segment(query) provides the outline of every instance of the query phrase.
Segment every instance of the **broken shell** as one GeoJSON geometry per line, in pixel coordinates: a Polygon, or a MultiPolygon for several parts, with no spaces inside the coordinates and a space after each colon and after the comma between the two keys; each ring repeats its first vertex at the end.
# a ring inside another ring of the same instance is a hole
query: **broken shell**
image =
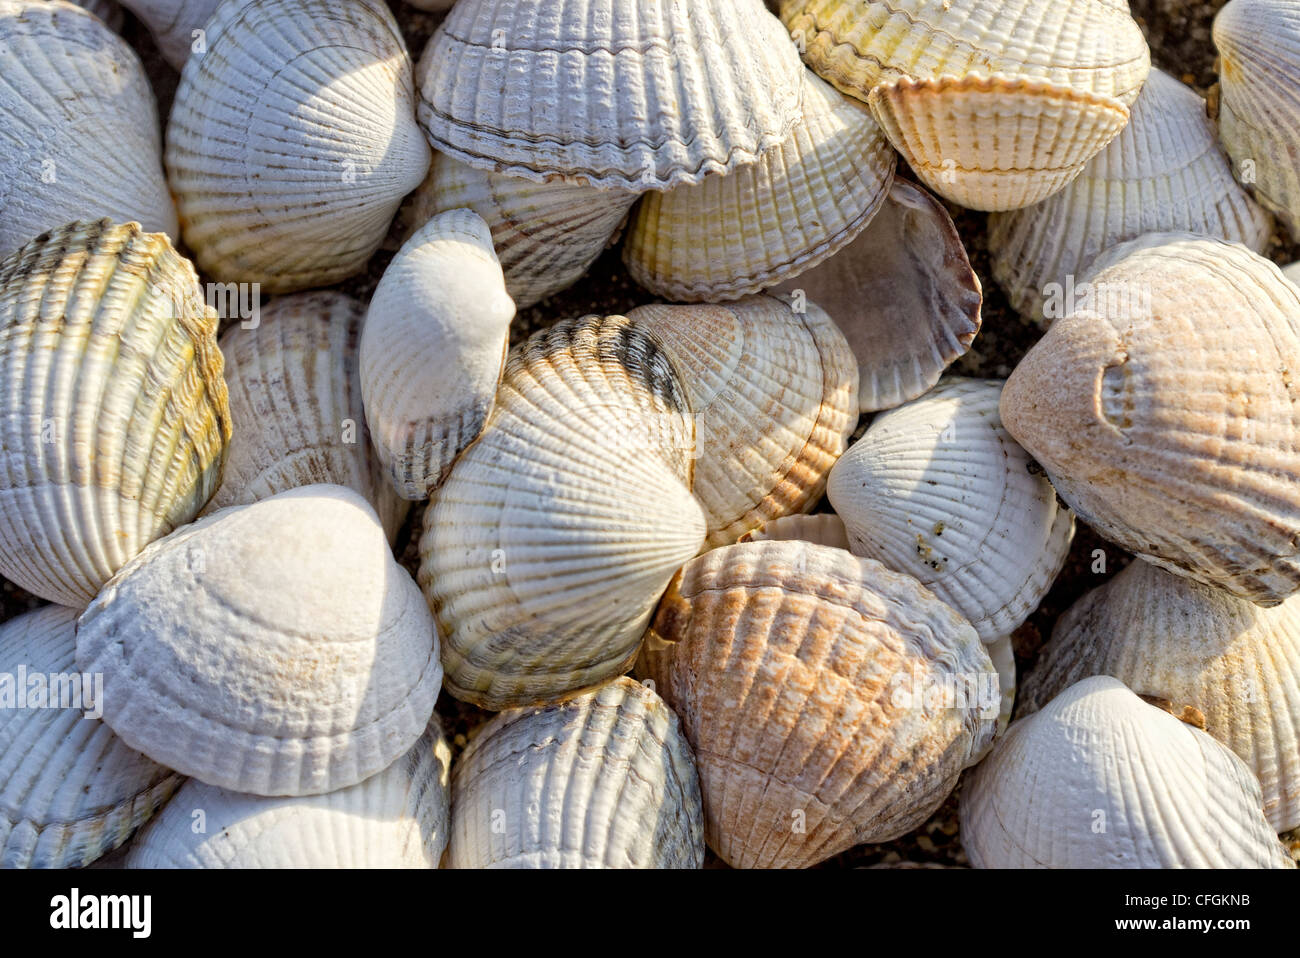
{"type": "Polygon", "coordinates": [[[555,706],[503,712],[477,731],[456,763],[453,780],[453,814],[447,864],[453,868],[701,868],[704,858],[703,817],[695,762],[674,714],[652,690],[624,676],[595,691],[555,706]]]}
{"type": "Polygon", "coordinates": [[[542,181],[556,175],[593,186],[639,191],[668,188],[751,163],[789,137],[799,114],[802,66],[779,23],[755,0],[695,0],[689,5],[670,0],[562,0],[541,4],[525,0],[460,0],[428,43],[418,66],[419,119],[435,148],[473,166],[542,181]]]}
{"type": "Polygon", "coordinates": [[[1270,263],[1240,245],[1188,234],[1150,234],[1112,249],[1097,260],[1085,280],[1089,295],[1080,307],[1055,322],[1014,371],[1004,388],[1000,411],[1006,429],[1045,469],[1062,498],[1104,537],[1166,569],[1221,588],[1262,605],[1273,605],[1300,589],[1300,390],[1291,371],[1300,370],[1300,292],[1270,263]]]}
{"type": "Polygon", "coordinates": [[[70,4],[21,0],[0,0],[0,49],[5,53],[0,69],[0,225],[0,257],[4,257],[39,234],[74,220],[107,217],[121,221],[140,221],[148,229],[178,235],[177,218],[161,165],[161,140],[154,97],[140,60],[127,44],[95,16],[70,4]]]}
{"type": "Polygon", "coordinates": [[[410,64],[401,32],[383,0],[227,0],[207,25],[207,52],[186,62],[168,125],[166,163],[186,239],[201,269],[220,281],[257,282],[268,292],[287,292],[336,282],[361,270],[382,241],[402,198],[421,183],[429,166],[430,149],[415,121],[410,64]]]}
{"type": "Polygon", "coordinates": [[[92,675],[77,673],[75,662],[75,610],[48,605],[0,624],[0,868],[60,868],[85,866],[121,844],[181,785],[182,778],[127,747],[106,725],[92,716],[103,706],[102,689],[95,689],[92,675]]]}
{"type": "Polygon", "coordinates": [[[1014,647],[1009,634],[984,644],[998,675],[1001,698],[997,719],[996,736],[1000,737],[1008,728],[1014,709],[1017,691],[1017,674],[1014,647]]]}
{"type": "Polygon", "coordinates": [[[809,302],[800,314],[780,299],[759,295],[728,306],[643,306],[631,311],[628,318],[646,329],[661,344],[681,375],[695,420],[696,456],[694,490],[708,521],[708,546],[729,544],[765,520],[810,509],[821,497],[830,468],[846,447],[855,425],[856,363],[844,337],[821,309],[809,302]]]}
{"type": "Polygon", "coordinates": [[[1270,218],[1235,181],[1201,97],[1161,70],[1153,70],[1133,107],[1131,122],[1068,186],[1043,202],[1019,211],[990,215],[989,242],[994,274],[1018,312],[1041,321],[1059,318],[1062,295],[1101,252],[1152,231],[1187,231],[1241,243],[1260,253],[1267,247],[1273,227],[1270,218]]]}
{"type": "Polygon", "coordinates": [[[742,535],[737,542],[797,540],[834,548],[850,549],[848,534],[842,520],[834,514],[826,513],[813,515],[790,515],[766,522],[742,535]]]}
{"type": "Polygon", "coordinates": [[[996,673],[971,626],[912,579],[844,551],[795,541],[743,543],[710,551],[688,563],[670,586],[646,640],[646,652],[639,666],[676,711],[698,759],[709,846],[733,867],[807,867],[863,842],[885,841],[906,833],[924,821],[954,788],[961,770],[978,759],[993,736],[999,701],[996,673]],[[969,684],[992,688],[988,703],[940,701],[935,693],[962,692],[969,684]]]}
{"type": "Polygon", "coordinates": [[[1234,163],[1234,172],[1242,183],[1253,189],[1255,199],[1278,216],[1294,239],[1300,240],[1300,176],[1295,159],[1300,150],[1300,123],[1295,114],[1295,103],[1300,92],[1295,66],[1300,62],[1300,10],[1291,0],[1231,0],[1216,15],[1213,25],[1213,41],[1219,53],[1219,137],[1234,163]]]}
{"type": "Polygon", "coordinates": [[[1099,676],[1074,684],[1040,712],[1016,722],[965,782],[960,807],[961,842],[976,868],[1051,868],[1294,867],[1264,818],[1259,783],[1240,759],[1205,733],[1142,701],[1117,679],[1099,676]]]}
{"type": "Polygon", "coordinates": [[[0,263],[0,395],[7,397],[0,436],[0,573],[34,594],[68,606],[83,607],[121,566],[149,543],[196,516],[218,485],[231,426],[215,312],[204,304],[193,267],[175,252],[165,235],[143,233],[137,223],[118,225],[103,221],[73,223],[38,237],[0,263]]]}
{"type": "Polygon", "coordinates": [[[854,552],[914,577],[968,619],[985,643],[1006,635],[1026,620],[1049,590],[1067,557],[1074,530],[1074,517],[1060,505],[1049,479],[1032,471],[1031,459],[1006,431],[998,417],[1001,381],[955,379],[944,382],[921,398],[877,417],[862,437],[834,464],[826,490],[831,504],[846,525],[854,552]]]}
{"type": "Polygon", "coordinates": [[[884,205],[866,229],[834,257],[773,289],[819,304],[842,330],[857,358],[859,370],[859,411],[864,413],[893,407],[924,394],[935,385],[946,368],[968,351],[981,325],[982,289],[953,222],[942,204],[924,190],[903,179],[895,178],[884,205]]]}
{"type": "Polygon", "coordinates": [[[459,208],[469,208],[483,218],[492,232],[492,240],[504,273],[507,290],[519,309],[527,308],[578,281],[613,238],[637,197],[636,193],[614,190],[602,190],[557,179],[543,182],[476,169],[440,153],[435,153],[429,176],[412,197],[404,214],[411,223],[423,224],[437,214],[459,208]]]}
{"type": "Polygon", "coordinates": [[[202,38],[205,44],[201,53],[206,53],[206,37],[202,32],[222,0],[118,0],[147,25],[159,50],[171,66],[178,70],[182,69],[194,47],[202,38]]]}
{"type": "Polygon", "coordinates": [[[1262,784],[1264,812],[1275,832],[1300,827],[1300,598],[1268,609],[1137,560],[1102,586],[1088,593],[1062,615],[1024,686],[1022,715],[1043,707],[1061,690],[1090,675],[1103,674],[1117,677],[1137,693],[1166,698],[1180,707],[1190,705],[1204,714],[1206,730],[1245,761],[1262,784]]]}
{"type": "Polygon", "coordinates": [[[511,352],[492,416],[481,437],[460,457],[425,513],[419,579],[440,626],[447,690],[457,697],[496,711],[566,698],[610,680],[631,668],[653,608],[676,570],[699,551],[705,540],[705,518],[690,489],[694,434],[689,405],[672,362],[648,332],[624,317],[590,317],[564,321],[538,333],[511,352]]]}
{"type": "Polygon", "coordinates": [[[249,506],[236,506],[200,520],[149,546],[110,581],[81,617],[77,630],[77,661],[83,671],[104,673],[104,719],[125,742],[165,765],[215,786],[262,795],[312,795],[350,786],[382,770],[406,752],[425,731],[438,692],[441,672],[433,620],[417,587],[394,559],[373,508],[357,493],[341,486],[302,486],[249,506]]]}
{"type": "Polygon", "coordinates": [[[864,104],[842,95],[805,68],[802,114],[790,137],[756,161],[724,176],[708,176],[701,183],[648,194],[638,204],[624,244],[624,260],[633,279],[656,295],[679,301],[717,302],[756,293],[813,267],[847,244],[871,222],[887,196],[897,157],[864,104]]]}
{"type": "Polygon", "coordinates": [[[461,209],[435,216],[406,242],[385,271],[371,301],[360,342],[361,380],[365,411],[375,449],[400,497],[412,500],[424,500],[446,475],[457,455],[478,436],[492,408],[508,347],[509,327],[515,313],[486,224],[473,211],[461,209]]]}
{"type": "Polygon", "coordinates": [[[437,868],[447,841],[449,817],[449,770],[452,754],[436,717],[412,749],[386,769],[353,786],[320,795],[280,798],[245,795],[190,779],[161,814],[135,839],[126,867],[130,868],[437,868]],[[195,831],[195,811],[202,811],[203,831],[195,831]]]}
{"type": "Polygon", "coordinates": [[[379,515],[391,543],[405,519],[408,504],[398,497],[370,445],[362,403],[357,352],[365,309],[358,301],[338,292],[320,291],[276,298],[261,310],[253,325],[233,325],[218,341],[225,360],[233,434],[221,484],[204,512],[256,502],[294,488],[321,483],[348,486],[366,497],[379,515]]]}

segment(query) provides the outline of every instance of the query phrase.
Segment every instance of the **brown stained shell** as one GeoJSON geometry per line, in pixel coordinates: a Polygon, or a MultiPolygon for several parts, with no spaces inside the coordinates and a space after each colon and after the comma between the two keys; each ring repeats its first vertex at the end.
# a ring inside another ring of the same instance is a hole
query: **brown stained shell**
{"type": "Polygon", "coordinates": [[[807,867],[862,842],[887,841],[921,824],[952,790],[962,769],[973,763],[992,740],[1000,702],[997,677],[988,655],[968,623],[912,579],[841,550],[794,541],[744,543],[713,550],[689,562],[674,581],[657,612],[639,667],[679,716],[697,757],[705,809],[706,841],[733,867],[807,867]],[[960,699],[961,690],[979,685],[980,694],[960,699]]]}

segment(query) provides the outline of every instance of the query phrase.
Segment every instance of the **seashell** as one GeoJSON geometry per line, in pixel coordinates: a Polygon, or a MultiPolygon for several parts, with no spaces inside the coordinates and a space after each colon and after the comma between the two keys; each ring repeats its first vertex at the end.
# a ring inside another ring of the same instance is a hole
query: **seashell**
{"type": "Polygon", "coordinates": [[[130,868],[437,868],[447,841],[449,818],[449,775],[451,752],[436,716],[412,749],[386,769],[348,788],[307,797],[263,797],[237,793],[190,779],[164,811],[136,839],[126,865],[130,868]],[[192,813],[202,808],[207,831],[195,833],[192,813]]]}
{"type": "Polygon", "coordinates": [[[1281,268],[1281,272],[1286,279],[1294,285],[1300,286],[1300,262],[1296,262],[1281,268]]]}
{"type": "Polygon", "coordinates": [[[405,243],[382,276],[369,308],[360,346],[360,378],[366,415],[375,449],[400,497],[422,500],[440,483],[461,451],[478,436],[491,410],[507,352],[510,325],[515,313],[485,222],[470,210],[456,210],[434,217],[405,243]]]}
{"type": "Polygon", "coordinates": [[[653,691],[625,676],[570,701],[542,708],[513,710],[499,714],[478,731],[455,765],[452,788],[454,813],[447,857],[451,868],[701,868],[704,860],[703,817],[695,762],[674,714],[653,691]]]}
{"type": "Polygon", "coordinates": [[[429,166],[430,150],[414,119],[413,90],[408,55],[399,29],[383,0],[227,0],[206,27],[207,51],[186,62],[168,125],[166,159],[169,179],[177,200],[185,241],[194,250],[198,266],[217,280],[258,283],[268,292],[286,292],[333,283],[359,272],[382,241],[403,197],[421,183],[429,166]]]}
{"type": "Polygon", "coordinates": [[[0,424],[0,573],[34,594],[65,605],[84,607],[120,567],[153,540],[192,519],[218,487],[231,425],[215,312],[204,304],[192,265],[176,253],[165,235],[143,233],[137,223],[119,225],[103,220],[73,223],[38,237],[0,263],[0,395],[7,397],[0,424]]]}
{"type": "Polygon", "coordinates": [[[886,201],[897,157],[864,104],[843,96],[805,68],[801,117],[789,138],[754,162],[723,176],[708,176],[699,184],[646,194],[637,207],[624,246],[624,260],[633,279],[656,295],[679,301],[717,302],[759,292],[822,262],[863,231],[886,201]]]}
{"type": "Polygon", "coordinates": [[[561,322],[535,335],[511,352],[494,410],[481,437],[463,453],[425,512],[419,580],[440,627],[446,690],[456,697],[495,711],[569,698],[613,679],[630,669],[655,606],[673,574],[705,544],[705,517],[690,490],[694,434],[688,401],[672,361],[646,330],[626,317],[588,317],[561,322]]]}
{"type": "Polygon", "coordinates": [[[924,190],[900,178],[894,179],[886,202],[866,229],[834,257],[772,290],[812,300],[825,309],[845,335],[859,362],[859,411],[864,413],[893,407],[924,394],[935,385],[946,368],[968,351],[981,325],[982,287],[970,264],[955,225],[942,205],[924,190]]]}
{"type": "Polygon", "coordinates": [[[1300,94],[1300,82],[1295,74],[1300,51],[1300,11],[1289,0],[1232,0],[1218,11],[1213,23],[1213,42],[1219,53],[1219,136],[1234,164],[1234,172],[1243,184],[1253,189],[1255,199],[1279,218],[1295,240],[1300,240],[1300,174],[1294,158],[1300,150],[1300,121],[1295,113],[1300,94]]]}
{"type": "Polygon", "coordinates": [[[753,161],[788,138],[797,121],[801,99],[801,65],[779,24],[757,0],[694,0],[689,5],[670,0],[558,0],[542,4],[524,0],[463,0],[455,5],[426,47],[417,68],[420,122],[435,148],[475,167],[543,181],[555,176],[598,187],[642,191],[699,182],[709,173],[726,173],[753,161]]]}
{"type": "Polygon", "coordinates": [[[1181,231],[1205,234],[1242,244],[1262,254],[1273,232],[1270,218],[1235,181],[1201,97],[1165,72],[1153,69],[1133,108],[1130,123],[1067,187],[1041,203],[1018,211],[990,215],[989,244],[995,277],[1018,312],[1040,321],[1059,318],[1062,295],[1102,251],[1148,232],[1181,231]]]}
{"type": "Polygon", "coordinates": [[[1116,678],[1097,676],[1075,684],[1034,715],[1018,720],[965,782],[960,807],[960,836],[974,868],[1235,868],[1294,867],[1265,820],[1259,784],[1243,762],[1207,734],[1142,701],[1116,678]]]}
{"type": "Polygon", "coordinates": [[[205,47],[197,52],[206,53],[206,37],[204,29],[222,0],[119,0],[147,26],[164,58],[177,70],[182,69],[201,37],[205,47]]]}
{"type": "Polygon", "coordinates": [[[477,169],[440,153],[435,153],[428,177],[412,196],[406,214],[412,223],[423,224],[437,214],[460,208],[470,208],[487,222],[504,273],[507,291],[521,310],[573,285],[582,277],[614,237],[636,199],[636,193],[614,190],[602,190],[557,179],[541,182],[477,169]]]}
{"type": "Polygon", "coordinates": [[[766,541],[802,541],[833,548],[850,549],[848,534],[842,520],[834,514],[826,513],[813,515],[798,514],[781,517],[764,523],[741,536],[737,542],[766,541]]]}
{"type": "Polygon", "coordinates": [[[395,561],[373,509],[357,492],[336,485],[300,487],[251,505],[232,507],[200,520],[149,546],[110,581],[77,622],[77,661],[83,671],[104,673],[104,720],[128,744],[165,765],[215,786],[262,795],[310,795],[348,787],[382,770],[406,752],[425,731],[442,677],[432,617],[410,577],[395,561]]]}
{"type": "Polygon", "coordinates": [[[708,521],[708,546],[733,543],[740,535],[767,520],[810,509],[822,496],[829,470],[846,447],[855,425],[856,363],[844,337],[822,310],[810,302],[797,314],[788,303],[772,297],[753,297],[728,306],[645,306],[632,310],[627,318],[649,330],[680,372],[695,421],[697,455],[694,488],[708,521]]]}
{"type": "Polygon", "coordinates": [[[0,624],[0,868],[59,868],[85,866],[123,843],[181,785],[182,778],[130,749],[93,715],[104,705],[91,675],[77,673],[74,660],[76,611],[58,606],[46,606],[0,624]]]}
{"type": "Polygon", "coordinates": [[[950,379],[920,399],[878,416],[860,439],[834,464],[827,487],[828,498],[847,528],[853,552],[914,577],[968,619],[985,643],[1007,635],[1025,621],[1050,589],[1068,554],[1075,522],[1068,509],[1059,506],[1051,483],[1034,469],[1030,458],[1004,429],[997,410],[1003,383],[992,380],[950,379]]]}
{"type": "Polygon", "coordinates": [[[1088,676],[1102,674],[1115,676],[1136,692],[1169,700],[1179,706],[1192,706],[1204,716],[1206,730],[1245,761],[1262,785],[1264,814],[1275,832],[1300,827],[1300,598],[1266,610],[1217,589],[1165,572],[1139,559],[1079,600],[1061,617],[1024,686],[1022,715],[1043,707],[1063,689],[1088,676]]]}
{"type": "Polygon", "coordinates": [[[1060,496],[1104,537],[1166,569],[1221,588],[1262,605],[1274,605],[1300,588],[1300,410],[1300,390],[1288,370],[1300,369],[1300,291],[1283,279],[1277,267],[1238,244],[1187,234],[1150,234],[1112,249],[1097,260],[1085,280],[1092,293],[1078,309],[1057,320],[1017,367],[1004,388],[999,414],[1008,432],[1044,467],[1060,496]]]}
{"type": "Polygon", "coordinates": [[[860,843],[890,840],[920,825],[951,792],[962,769],[977,760],[993,737],[999,698],[990,660],[968,623],[912,579],[844,551],[796,541],[748,542],[712,550],[687,563],[670,586],[649,633],[638,671],[650,677],[679,718],[697,757],[705,810],[705,836],[712,850],[734,867],[807,867],[860,843]],[[968,683],[990,690],[989,702],[941,701],[928,690],[950,691],[968,683]]]}
{"type": "Polygon", "coordinates": [[[161,165],[161,140],[154,97],[139,58],[125,42],[95,16],[70,4],[33,0],[0,0],[0,114],[5,120],[0,126],[0,259],[10,254],[39,234],[78,219],[93,220],[102,217],[143,223],[146,229],[178,235],[177,218],[161,165]]]}
{"type": "Polygon", "coordinates": [[[1014,649],[1010,636],[1006,635],[985,644],[985,648],[998,675],[1001,698],[997,717],[996,736],[1000,737],[1008,728],[1015,706],[1017,687],[1017,676],[1014,649]]]}

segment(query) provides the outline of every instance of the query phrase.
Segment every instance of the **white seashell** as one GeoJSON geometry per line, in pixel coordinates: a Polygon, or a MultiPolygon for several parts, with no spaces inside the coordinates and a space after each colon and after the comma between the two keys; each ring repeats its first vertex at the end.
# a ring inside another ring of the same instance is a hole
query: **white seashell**
{"type": "Polygon", "coordinates": [[[893,407],[920,396],[933,387],[948,366],[967,352],[981,325],[982,287],[971,266],[956,227],[944,207],[924,190],[900,178],[895,178],[885,203],[865,231],[832,258],[772,290],[818,303],[841,328],[859,362],[859,411],[864,413],[893,407]]]}
{"type": "Polygon", "coordinates": [[[665,189],[751,163],[789,137],[799,111],[801,66],[779,23],[755,0],[571,0],[463,0],[455,5],[426,47],[417,69],[420,121],[435,148],[475,167],[544,181],[553,176],[598,187],[631,190],[665,189]]]}
{"type": "Polygon", "coordinates": [[[449,771],[452,754],[436,717],[410,751],[382,771],[351,787],[308,797],[262,797],[233,792],[192,779],[184,785],[164,811],[135,840],[126,864],[130,868],[437,868],[447,841],[449,818],[449,771]],[[202,809],[205,831],[195,832],[194,811],[202,809]]]}
{"type": "Polygon", "coordinates": [[[701,868],[704,859],[703,814],[694,759],[674,714],[651,689],[625,677],[562,704],[503,712],[477,731],[454,767],[453,814],[447,861],[450,868],[701,868]]]}
{"type": "Polygon", "coordinates": [[[355,784],[393,763],[425,732],[442,677],[432,618],[410,576],[396,563],[374,511],[359,494],[339,486],[307,486],[208,516],[153,544],[120,571],[82,615],[77,628],[77,662],[84,671],[104,673],[104,719],[128,744],[170,767],[213,785],[263,795],[314,795],[355,784]]]}
{"type": "Polygon", "coordinates": [[[7,397],[0,418],[0,574],[41,597],[80,609],[116,571],[150,542],[194,518],[218,486],[231,427],[215,311],[205,306],[192,265],[177,254],[163,234],[144,234],[136,223],[117,225],[106,220],[74,223],[42,235],[0,263],[0,396],[7,397]]]}
{"type": "Polygon", "coordinates": [[[1300,827],[1300,599],[1294,598],[1268,610],[1137,559],[1107,583],[1084,596],[1062,615],[1024,686],[1022,715],[1042,707],[1060,690],[1089,675],[1106,674],[1118,678],[1136,692],[1169,700],[1177,707],[1193,707],[1203,715],[1206,730],[1245,761],[1261,782],[1264,812],[1275,832],[1300,827]]]}
{"type": "Polygon", "coordinates": [[[359,272],[384,238],[402,198],[424,180],[431,152],[415,121],[410,63],[401,33],[383,0],[226,0],[206,28],[207,51],[186,61],[168,125],[166,159],[169,179],[178,204],[184,236],[202,270],[220,281],[259,283],[267,292],[287,292],[332,283],[359,272]]]}
{"type": "Polygon", "coordinates": [[[205,47],[199,50],[200,55],[206,52],[206,37],[204,29],[222,0],[118,0],[147,25],[163,57],[177,70],[181,70],[200,39],[205,41],[205,47]]]}
{"type": "Polygon", "coordinates": [[[478,440],[463,454],[425,512],[419,580],[439,623],[447,690],[456,697],[495,710],[540,704],[568,697],[611,680],[631,668],[653,609],[673,574],[705,544],[705,518],[690,489],[694,434],[689,405],[672,362],[647,331],[623,316],[562,321],[512,350],[490,422],[478,440]]]}
{"type": "Polygon", "coordinates": [[[798,540],[834,548],[850,549],[848,534],[842,520],[834,514],[827,513],[812,515],[795,514],[771,520],[747,532],[739,538],[737,542],[798,540]]]}
{"type": "Polygon", "coordinates": [[[93,717],[104,702],[92,676],[79,673],[74,662],[76,610],[48,605],[0,624],[0,868],[66,868],[86,865],[123,843],[180,785],[184,779],[127,747],[104,723],[93,717]]]}
{"type": "Polygon", "coordinates": [[[1263,816],[1259,784],[1243,762],[1207,734],[1142,701],[1117,679],[1099,676],[1076,683],[1036,714],[1016,722],[965,782],[960,809],[961,841],[976,868],[1294,868],[1263,816]]]}
{"type": "Polygon", "coordinates": [[[75,220],[95,220],[102,217],[143,223],[146,230],[178,235],[177,217],[161,166],[161,142],[154,97],[140,60],[127,44],[95,16],[71,4],[31,0],[0,0],[0,115],[5,119],[0,125],[0,259],[40,234],[75,220]]]}
{"type": "Polygon", "coordinates": [[[856,365],[845,338],[821,309],[809,302],[797,313],[787,301],[758,295],[727,306],[644,306],[631,311],[628,318],[651,332],[680,372],[695,421],[696,455],[694,490],[708,519],[710,547],[727,544],[763,521],[812,508],[821,497],[830,468],[846,447],[855,425],[856,365]]]}
{"type": "Polygon", "coordinates": [[[1001,697],[995,736],[1000,737],[1008,728],[1014,709],[1017,691],[1017,674],[1013,642],[1009,635],[1000,637],[984,645],[998,674],[1001,697]]]}
{"type": "Polygon", "coordinates": [[[1132,109],[1130,124],[1066,187],[1043,202],[1017,211],[989,216],[989,242],[994,274],[1018,312],[1041,321],[1060,317],[1065,296],[1100,252],[1148,232],[1182,231],[1212,235],[1263,252],[1272,232],[1271,219],[1235,181],[1201,97],[1165,72],[1153,69],[1132,109]]]}
{"type": "Polygon", "coordinates": [[[461,209],[435,216],[406,242],[385,271],[369,307],[360,345],[360,379],[366,415],[375,449],[400,497],[412,500],[425,499],[447,473],[458,454],[478,436],[490,412],[507,353],[510,323],[515,313],[486,224],[472,211],[461,209]]]}
{"type": "Polygon", "coordinates": [[[437,214],[460,208],[469,208],[483,218],[492,232],[492,240],[504,273],[507,291],[519,309],[524,309],[576,283],[615,236],[638,194],[617,190],[603,190],[555,179],[544,182],[477,169],[443,154],[435,153],[428,177],[412,196],[403,214],[409,223],[423,224],[437,214]]]}
{"type": "Polygon", "coordinates": [[[346,485],[365,496],[379,515],[390,542],[395,540],[409,506],[397,495],[371,447],[362,404],[358,352],[365,309],[359,302],[341,293],[325,291],[277,297],[259,311],[255,325],[237,324],[220,338],[229,395],[233,434],[221,484],[204,512],[256,502],[297,487],[316,484],[346,485]]]}
{"type": "Polygon", "coordinates": [[[1066,559],[1075,527],[1070,510],[1059,506],[1051,482],[1031,470],[1031,459],[1003,428],[998,411],[1002,382],[953,378],[919,399],[877,417],[862,437],[834,465],[826,490],[831,503],[846,525],[854,552],[913,576],[968,619],[986,644],[1010,633],[1029,616],[1049,590],[1066,559]]]}

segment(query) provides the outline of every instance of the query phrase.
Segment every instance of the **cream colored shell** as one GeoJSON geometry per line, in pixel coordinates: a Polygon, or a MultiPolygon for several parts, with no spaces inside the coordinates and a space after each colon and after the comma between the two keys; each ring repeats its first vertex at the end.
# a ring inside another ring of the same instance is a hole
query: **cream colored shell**
{"type": "Polygon", "coordinates": [[[1275,605],[1300,587],[1300,381],[1300,292],[1270,263],[1240,245],[1188,234],[1150,234],[1108,251],[1085,279],[1093,294],[1059,320],[1021,362],[1005,386],[1000,411],[1006,430],[1043,466],[1063,499],[1104,537],[1170,570],[1224,589],[1262,605],[1275,605]]]}
{"type": "Polygon", "coordinates": [[[843,336],[819,306],[805,302],[803,312],[795,312],[787,301],[760,295],[726,306],[643,306],[629,312],[629,319],[646,329],[663,347],[680,372],[695,423],[696,454],[694,491],[708,518],[710,547],[727,544],[764,521],[810,509],[822,495],[830,468],[845,448],[856,423],[856,362],[843,336]]]}
{"type": "Polygon", "coordinates": [[[828,512],[813,515],[795,514],[771,520],[747,532],[739,538],[737,542],[798,540],[849,551],[850,545],[847,530],[839,517],[828,512]]]}
{"type": "Polygon", "coordinates": [[[168,62],[179,71],[201,40],[206,41],[206,36],[195,36],[195,31],[202,31],[222,0],[118,0],[147,25],[160,51],[168,62]]]}
{"type": "Polygon", "coordinates": [[[455,765],[453,781],[453,816],[447,863],[450,868],[700,868],[704,859],[703,814],[695,762],[675,715],[652,690],[624,676],[594,691],[557,705],[503,712],[477,731],[455,765]]]}
{"type": "Polygon", "coordinates": [[[143,234],[137,224],[116,225],[103,221],[74,223],[40,236],[0,263],[0,392],[7,404],[0,428],[0,573],[34,594],[69,606],[84,607],[120,567],[155,539],[194,518],[218,486],[231,427],[215,311],[205,306],[193,267],[174,250],[164,234],[143,234]]]}
{"type": "Polygon", "coordinates": [[[1293,865],[1263,816],[1259,784],[1243,762],[1207,734],[1142,701],[1116,678],[1097,676],[1072,685],[1039,713],[1017,721],[964,783],[960,811],[962,844],[976,868],[1285,868],[1293,865]]]}
{"type": "Polygon", "coordinates": [[[425,731],[442,678],[433,619],[414,583],[394,559],[374,511],[358,493],[340,486],[317,485],[294,489],[258,503],[222,510],[156,542],[120,571],[82,615],[77,628],[77,661],[83,671],[104,673],[104,719],[125,742],[171,768],[223,788],[263,795],[311,795],[351,786],[395,762],[425,731]]]}

